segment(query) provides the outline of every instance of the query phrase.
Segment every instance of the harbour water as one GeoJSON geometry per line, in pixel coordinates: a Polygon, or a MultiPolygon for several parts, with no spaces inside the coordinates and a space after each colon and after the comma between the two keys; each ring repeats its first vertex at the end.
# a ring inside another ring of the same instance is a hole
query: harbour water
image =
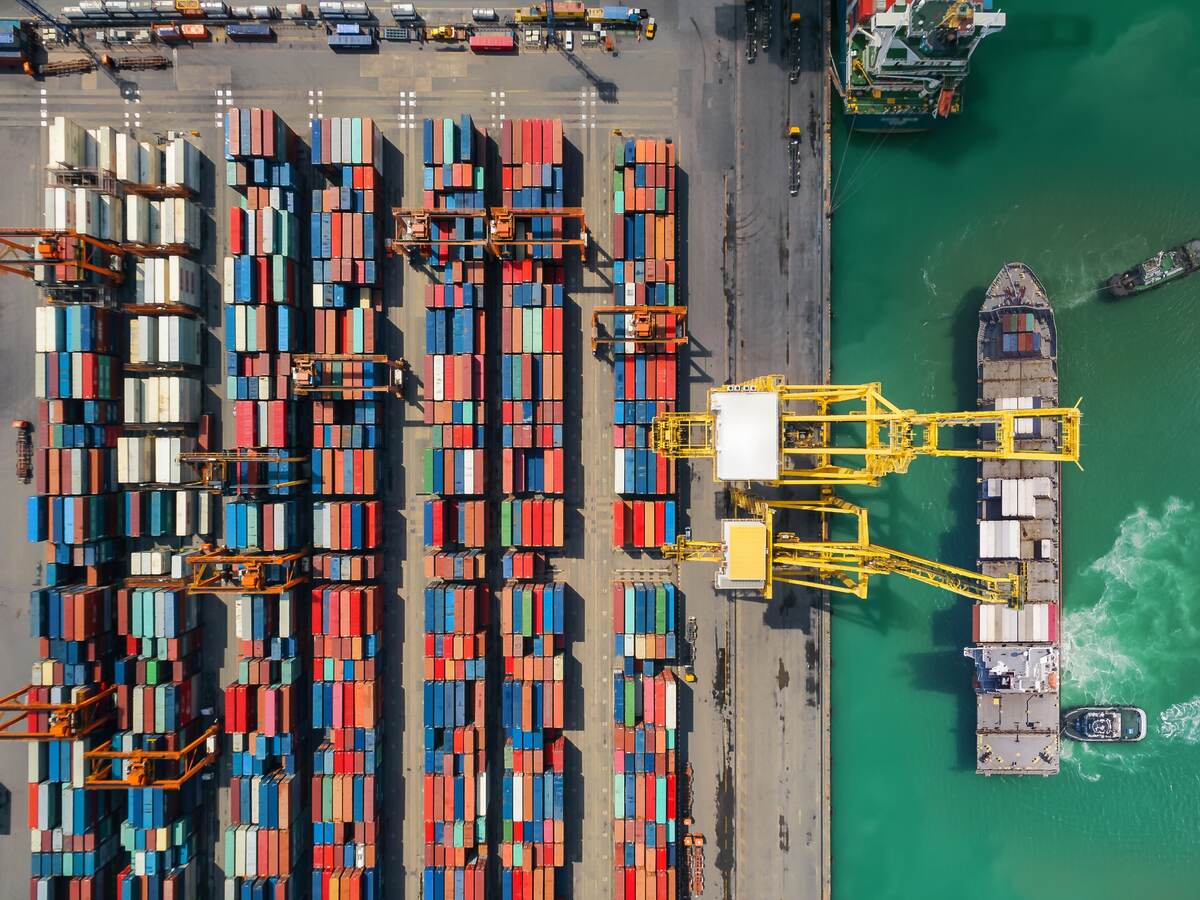
{"type": "MultiPolygon", "coordinates": [[[[1194,852],[1200,795],[1200,652],[1200,395],[1200,276],[1118,303],[1097,294],[1101,280],[1160,249],[1200,235],[1200,126],[1194,87],[1200,82],[1200,23],[1186,0],[1134,5],[1116,0],[1007,1],[1008,27],[980,47],[967,88],[964,114],[937,133],[884,138],[854,133],[838,116],[834,150],[834,378],[843,384],[878,379],[893,402],[920,410],[972,408],[975,401],[973,337],[985,287],[1004,261],[1022,259],[1039,274],[1057,311],[1062,401],[1083,400],[1083,467],[1065,474],[1064,708],[1095,702],[1138,703],[1149,715],[1149,734],[1141,745],[1098,748],[1064,742],[1062,773],[1054,778],[982,778],[974,774],[974,702],[963,647],[970,639],[970,604],[897,578],[874,580],[869,601],[836,600],[833,629],[833,882],[837,898],[995,897],[1184,898],[1200,896],[1200,856],[1194,852]]],[[[869,504],[874,541],[969,567],[975,559],[974,464],[965,461],[921,460],[877,490],[852,495],[869,504]]]]}

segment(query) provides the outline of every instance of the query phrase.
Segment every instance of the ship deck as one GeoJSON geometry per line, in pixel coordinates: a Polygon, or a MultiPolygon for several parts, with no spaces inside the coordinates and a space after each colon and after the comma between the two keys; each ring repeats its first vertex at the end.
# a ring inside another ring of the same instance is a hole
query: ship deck
{"type": "MultiPolygon", "coordinates": [[[[1008,264],[994,279],[981,309],[977,339],[979,407],[994,408],[1000,403],[1045,408],[1059,405],[1056,322],[1046,292],[1032,271],[1022,264],[1008,264]],[[1027,315],[1040,342],[1037,351],[1024,356],[1003,355],[999,349],[1004,317],[1015,314],[1027,315]]],[[[1031,616],[1035,604],[1053,605],[1054,632],[1025,643],[1058,647],[1057,628],[1061,606],[1061,499],[1060,464],[1026,460],[982,460],[978,470],[981,486],[990,479],[1022,481],[1035,478],[1044,487],[1024,514],[1004,516],[999,502],[991,498],[978,500],[978,521],[1018,520],[1016,557],[984,559],[982,547],[978,569],[989,576],[1015,574],[1023,563],[1026,568],[1026,608],[1021,614],[1031,616]]],[[[1060,698],[1057,690],[1038,692],[976,692],[976,770],[978,774],[1049,775],[1059,772],[1060,698]]],[[[1020,438],[1017,445],[1024,449],[1051,450],[1060,436],[1051,428],[1020,438]]],[[[995,445],[982,441],[984,450],[995,445]]]]}

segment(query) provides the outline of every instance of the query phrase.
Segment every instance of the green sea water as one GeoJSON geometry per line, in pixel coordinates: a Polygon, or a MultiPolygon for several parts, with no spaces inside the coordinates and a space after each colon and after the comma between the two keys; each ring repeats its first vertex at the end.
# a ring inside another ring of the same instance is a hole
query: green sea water
{"type": "MultiPolygon", "coordinates": [[[[976,53],[963,116],[937,133],[883,138],[853,133],[839,116],[834,139],[833,377],[843,383],[880,379],[893,402],[918,409],[971,408],[975,402],[974,335],[982,292],[1004,261],[1024,260],[1039,274],[1057,311],[1062,401],[1083,400],[1083,470],[1065,473],[1064,706],[1107,701],[1141,704],[1149,715],[1149,734],[1141,745],[1094,749],[1064,742],[1061,774],[1052,778],[984,778],[974,775],[974,702],[963,647],[970,639],[970,604],[896,578],[874,580],[870,601],[838,600],[833,623],[833,879],[836,898],[1200,898],[1200,276],[1116,304],[1097,296],[1098,281],[1166,246],[1200,235],[1200,19],[1193,1],[1007,0],[1008,26],[976,53]]],[[[875,541],[970,567],[975,559],[973,463],[922,459],[875,491],[855,495],[869,504],[875,541]]]]}

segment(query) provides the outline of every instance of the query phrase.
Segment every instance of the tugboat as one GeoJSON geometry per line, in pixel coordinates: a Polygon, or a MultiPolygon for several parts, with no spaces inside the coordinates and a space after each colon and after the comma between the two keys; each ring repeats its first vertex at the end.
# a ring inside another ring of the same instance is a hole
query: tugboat
{"type": "Polygon", "coordinates": [[[1200,240],[1192,240],[1178,246],[1161,251],[1134,267],[1112,276],[1106,281],[1105,286],[1114,297],[1127,297],[1146,291],[1200,270],[1200,240]]]}
{"type": "Polygon", "coordinates": [[[1083,707],[1072,710],[1063,717],[1063,734],[1075,740],[1089,742],[1137,742],[1142,740],[1146,733],[1146,713],[1136,706],[1102,706],[1098,707],[1083,707]]]}

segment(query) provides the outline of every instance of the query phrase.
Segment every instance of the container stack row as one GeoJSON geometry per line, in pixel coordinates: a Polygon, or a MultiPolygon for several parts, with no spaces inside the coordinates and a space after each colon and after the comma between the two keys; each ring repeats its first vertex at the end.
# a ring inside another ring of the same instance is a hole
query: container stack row
{"type": "MultiPolygon", "coordinates": [[[[142,550],[193,534],[197,516],[193,495],[164,494],[123,488],[128,483],[152,482],[149,471],[130,477],[125,423],[138,424],[144,407],[172,418],[155,426],[169,434],[197,411],[179,399],[179,381],[154,381],[152,390],[142,391],[141,371],[153,372],[157,360],[134,360],[127,373],[119,360],[135,347],[136,324],[121,313],[122,283],[95,271],[111,268],[107,253],[69,236],[40,241],[38,253],[61,260],[32,272],[45,304],[35,311],[35,395],[38,401],[35,495],[28,500],[28,537],[45,543],[42,584],[31,596],[31,632],[38,640],[41,659],[33,668],[28,701],[53,704],[80,702],[109,687],[113,694],[73,722],[81,737],[30,743],[29,761],[32,897],[107,896],[131,889],[148,898],[181,896],[195,880],[195,836],[184,819],[195,806],[198,782],[170,794],[162,790],[98,791],[84,787],[90,775],[105,775],[105,763],[84,756],[107,741],[116,752],[137,748],[171,749],[193,732],[198,668],[189,656],[195,635],[170,640],[191,630],[159,605],[130,621],[131,597],[118,583],[143,568],[170,570],[173,550],[142,550]]],[[[179,138],[163,148],[106,127],[87,130],[61,116],[50,123],[44,226],[115,243],[125,243],[125,206],[148,185],[187,195],[198,187],[199,168],[197,148],[179,138]],[[135,162],[142,154],[155,163],[142,168],[135,162]]],[[[51,715],[41,711],[28,717],[27,730],[45,732],[51,729],[51,715]]],[[[110,779],[123,779],[128,763],[118,758],[111,763],[110,779]]]]}
{"type": "Polygon", "coordinates": [[[555,884],[564,860],[564,675],[566,590],[562,583],[513,582],[500,591],[499,610],[504,676],[501,686],[500,718],[504,742],[500,829],[501,896],[509,900],[550,900],[557,896],[555,884]]]}
{"type": "MultiPolygon", "coordinates": [[[[613,344],[614,384],[613,457],[616,492],[620,497],[613,506],[614,547],[649,550],[674,541],[677,530],[675,464],[650,449],[651,425],[656,414],[673,410],[677,401],[678,359],[674,346],[640,345],[627,341],[613,344]]],[[[613,278],[615,306],[676,306],[676,245],[675,144],[660,139],[619,139],[613,149],[613,278]]],[[[617,336],[633,336],[633,316],[617,321],[617,336]]]]}
{"type": "MultiPolygon", "coordinates": [[[[563,334],[565,263],[562,245],[537,243],[509,248],[501,262],[500,390],[502,450],[501,544],[514,547],[561,548],[564,544],[564,353],[563,334]]],[[[501,188],[502,206],[511,209],[551,209],[564,207],[562,121],[555,119],[504,120],[500,132],[501,188]]],[[[524,241],[561,240],[564,230],[563,217],[551,216],[514,217],[514,239],[524,241]]]]}
{"type": "Polygon", "coordinates": [[[295,135],[272,110],[234,107],[225,114],[226,183],[238,196],[229,213],[230,243],[224,265],[222,293],[225,313],[226,395],[234,410],[234,434],[225,447],[240,454],[220,483],[224,514],[224,548],[255,558],[262,566],[261,592],[233,594],[238,676],[224,691],[224,726],[230,751],[229,822],[222,845],[226,897],[290,900],[304,896],[308,853],[305,840],[305,698],[301,641],[307,613],[307,581],[283,587],[295,574],[279,557],[305,548],[307,528],[300,492],[298,406],[289,393],[290,354],[300,348],[303,331],[297,307],[298,290],[293,272],[301,253],[298,241],[299,186],[295,135]]]}
{"type": "MultiPolygon", "coordinates": [[[[80,702],[111,681],[115,651],[115,583],[120,577],[120,496],[115,474],[115,450],[120,431],[121,369],[119,359],[122,323],[116,310],[83,305],[93,294],[103,297],[104,279],[70,262],[36,268],[33,275],[45,305],[37,308],[35,324],[35,393],[38,411],[35,495],[27,501],[27,531],[30,542],[45,542],[42,562],[45,587],[31,592],[31,635],[39,640],[39,660],[33,667],[28,701],[46,703],[80,702]]],[[[81,739],[29,743],[28,790],[31,860],[30,897],[53,897],[73,892],[100,895],[113,891],[119,848],[118,830],[125,807],[120,793],[84,791],[86,764],[82,754],[112,736],[111,723],[81,739]]],[[[67,228],[102,239],[119,235],[122,207],[117,185],[47,188],[44,213],[47,228],[67,228]]],[[[84,170],[97,151],[97,134],[60,117],[50,123],[48,175],[84,170]]],[[[78,250],[73,239],[63,238],[50,250],[55,258],[74,259],[78,250]]],[[[26,720],[29,731],[49,731],[49,715],[38,713],[26,720]]]]}
{"type": "Polygon", "coordinates": [[[316,900],[374,900],[383,896],[381,851],[384,744],[382,643],[387,603],[381,582],[384,541],[383,472],[386,393],[366,389],[389,386],[389,374],[367,357],[386,352],[383,331],[382,238],[385,208],[382,135],[373,119],[364,117],[314,118],[310,124],[311,157],[314,170],[310,219],[310,246],[313,269],[311,305],[313,343],[312,380],[322,390],[312,393],[311,509],[314,582],[311,590],[313,767],[312,774],[312,897],[316,900]]]}
{"type": "Polygon", "coordinates": [[[613,783],[614,851],[614,900],[673,900],[677,895],[678,850],[677,837],[677,685],[671,670],[648,660],[637,661],[624,657],[625,670],[614,671],[614,779],[613,783]]]}
{"type": "MultiPolygon", "coordinates": [[[[567,261],[560,243],[564,230],[563,216],[513,215],[513,239],[532,243],[505,247],[500,257],[500,376],[501,486],[500,529],[505,585],[499,596],[499,630],[504,671],[499,690],[503,766],[500,796],[500,896],[506,900],[553,900],[564,859],[564,679],[566,586],[547,579],[533,554],[565,547],[564,522],[564,297],[567,261]]],[[[499,136],[501,206],[510,210],[563,208],[565,195],[562,120],[526,119],[503,121],[499,136]]]]}
{"type": "MultiPolygon", "coordinates": [[[[118,645],[113,679],[116,686],[117,730],[112,742],[114,750],[178,751],[200,737],[208,724],[199,716],[202,699],[202,638],[196,598],[189,598],[184,588],[120,588],[116,593],[116,638],[118,645]]],[[[124,816],[119,841],[129,860],[118,874],[118,896],[133,896],[156,900],[180,900],[193,896],[203,876],[199,857],[205,817],[203,783],[194,777],[176,791],[152,786],[130,789],[124,793],[124,816]]],[[[129,761],[113,761],[113,776],[124,777],[129,761]]]]}
{"type": "MultiPolygon", "coordinates": [[[[485,381],[486,327],[483,247],[434,243],[425,250],[425,261],[433,276],[425,291],[424,412],[432,437],[423,458],[424,512],[425,571],[429,582],[425,590],[425,639],[423,800],[425,848],[422,895],[428,900],[483,900],[488,862],[487,627],[491,599],[483,555],[487,540],[485,433],[485,381]]],[[[468,115],[458,119],[428,119],[423,122],[423,167],[422,206],[430,211],[481,210],[485,207],[485,140],[468,115]]],[[[477,216],[440,214],[431,221],[432,239],[484,240],[485,221],[477,216]]]]}

